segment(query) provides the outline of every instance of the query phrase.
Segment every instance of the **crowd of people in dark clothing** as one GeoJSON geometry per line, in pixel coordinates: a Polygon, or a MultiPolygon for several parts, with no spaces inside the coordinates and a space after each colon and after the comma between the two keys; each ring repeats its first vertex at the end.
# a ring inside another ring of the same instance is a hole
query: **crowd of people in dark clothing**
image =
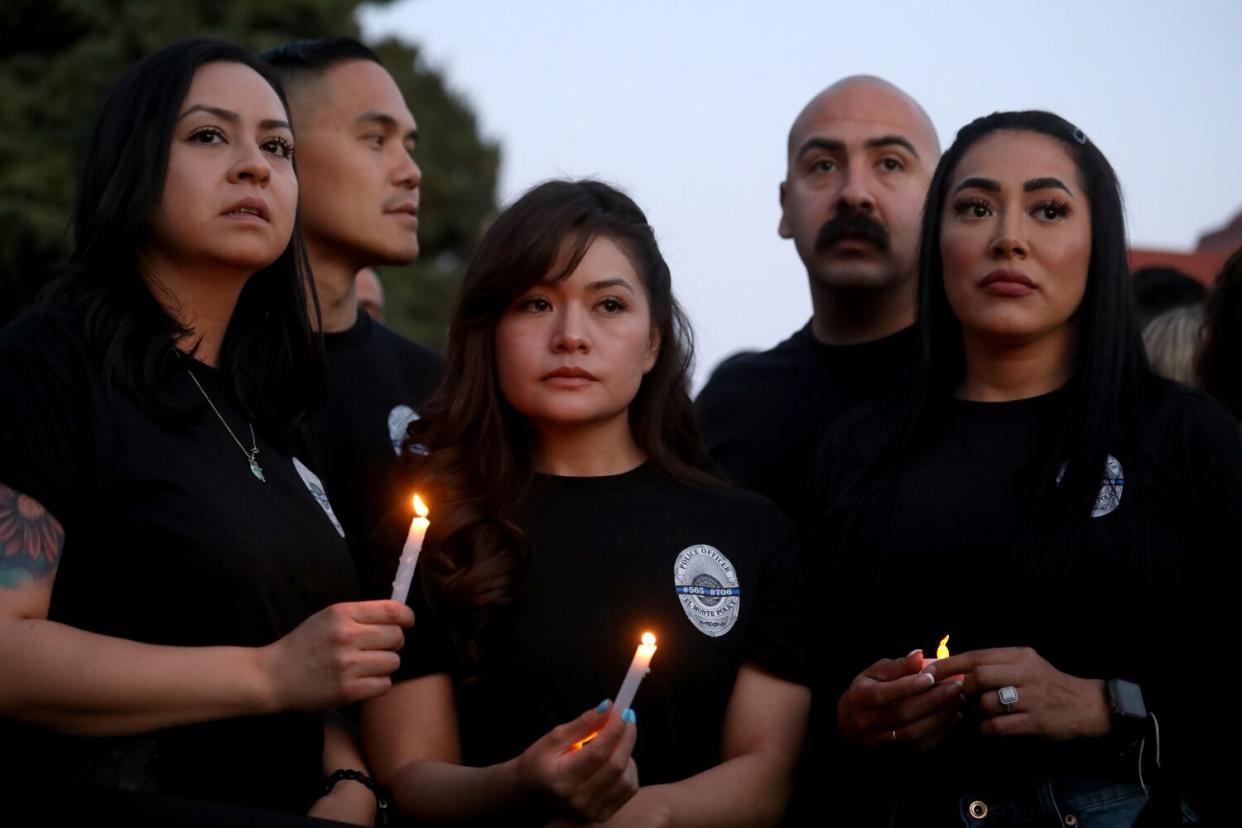
{"type": "Polygon", "coordinates": [[[0,784],[17,825],[108,819],[131,825],[459,824],[565,826],[1153,826],[1228,823],[1229,797],[1231,602],[1242,539],[1242,250],[1209,288],[1171,272],[1130,274],[1120,182],[1087,125],[1044,111],[997,111],[963,126],[946,150],[921,105],[884,79],[853,75],[824,88],[792,120],[780,193],[780,235],[795,244],[812,294],[811,321],[773,349],[727,359],[691,400],[692,333],[653,228],[631,197],[599,180],[544,181],[504,208],[477,241],[440,355],[384,326],[374,268],[417,258],[421,184],[416,117],[375,53],[355,40],[292,42],[257,56],[219,40],[180,41],[137,62],[114,85],[83,153],[71,219],[73,250],[58,279],[0,337],[0,657],[0,784]],[[391,600],[398,557],[413,544],[410,498],[416,491],[431,511],[408,600],[391,600]],[[615,691],[644,632],[650,669],[630,703],[615,691]]]}

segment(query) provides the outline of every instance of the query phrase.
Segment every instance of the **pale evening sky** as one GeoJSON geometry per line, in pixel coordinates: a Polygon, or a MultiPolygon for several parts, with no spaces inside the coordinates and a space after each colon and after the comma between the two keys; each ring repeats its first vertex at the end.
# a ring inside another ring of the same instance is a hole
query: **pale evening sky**
{"type": "Polygon", "coordinates": [[[879,75],[904,88],[928,110],[946,146],[961,124],[997,109],[1040,108],[1056,111],[1085,130],[1115,165],[1122,182],[1133,244],[1190,250],[1200,234],[1223,224],[1242,207],[1242,166],[1236,146],[1242,131],[1239,80],[1242,76],[1242,4],[1234,0],[1199,0],[1178,4],[1138,0],[965,3],[709,2],[543,0],[521,3],[406,0],[360,13],[366,39],[394,35],[416,44],[478,114],[483,132],[503,146],[500,198],[506,204],[533,184],[553,176],[594,176],[623,187],[649,215],[673,272],[675,290],[694,323],[698,344],[696,389],[719,360],[736,350],[768,348],[802,325],[811,314],[806,276],[791,243],[777,237],[778,185],[784,174],[785,135],[794,116],[815,92],[842,76],[860,73],[879,75]]]}

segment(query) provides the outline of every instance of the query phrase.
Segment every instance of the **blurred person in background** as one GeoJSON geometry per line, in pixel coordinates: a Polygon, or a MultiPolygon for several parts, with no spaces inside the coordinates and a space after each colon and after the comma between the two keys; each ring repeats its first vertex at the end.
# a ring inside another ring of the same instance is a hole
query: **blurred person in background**
{"type": "Polygon", "coordinates": [[[1200,351],[1197,360],[1197,374],[1201,389],[1223,403],[1237,419],[1242,420],[1242,248],[1233,253],[1218,275],[1207,303],[1200,351]]]}
{"type": "Polygon", "coordinates": [[[1202,336],[1204,309],[1199,303],[1177,307],[1159,314],[1142,328],[1143,343],[1151,368],[1156,374],[1191,387],[1200,387],[1197,377],[1195,362],[1202,336]]]}
{"type": "Polygon", "coordinates": [[[1171,267],[1147,267],[1135,271],[1132,277],[1133,291],[1138,312],[1138,323],[1141,329],[1157,316],[1169,310],[1188,305],[1201,305],[1205,298],[1206,290],[1203,284],[1190,275],[1171,267]]]}

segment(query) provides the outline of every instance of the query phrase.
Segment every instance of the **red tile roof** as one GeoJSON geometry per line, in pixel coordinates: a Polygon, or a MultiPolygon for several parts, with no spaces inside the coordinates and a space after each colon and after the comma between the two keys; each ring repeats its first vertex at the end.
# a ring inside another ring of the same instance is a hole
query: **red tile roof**
{"type": "Polygon", "coordinates": [[[1145,267],[1165,266],[1175,268],[1193,277],[1208,286],[1212,285],[1216,276],[1231,253],[1232,249],[1195,251],[1190,253],[1159,250],[1131,248],[1129,252],[1129,265],[1132,272],[1145,267]]]}

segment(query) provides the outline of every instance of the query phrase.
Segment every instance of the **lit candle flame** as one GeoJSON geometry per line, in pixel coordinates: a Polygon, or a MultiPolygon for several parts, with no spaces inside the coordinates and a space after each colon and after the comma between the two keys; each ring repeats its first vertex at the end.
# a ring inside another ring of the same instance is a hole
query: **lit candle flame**
{"type": "Polygon", "coordinates": [[[946,635],[941,640],[937,648],[936,655],[937,659],[942,659],[949,658],[950,654],[947,644],[949,640],[950,636],[946,635]]]}
{"type": "Polygon", "coordinates": [[[429,510],[418,494],[413,494],[413,508],[418,517],[425,518],[429,515],[429,510]]]}
{"type": "Polygon", "coordinates": [[[644,632],[641,637],[642,645],[649,647],[654,646],[656,642],[655,636],[650,632],[644,632]]]}

